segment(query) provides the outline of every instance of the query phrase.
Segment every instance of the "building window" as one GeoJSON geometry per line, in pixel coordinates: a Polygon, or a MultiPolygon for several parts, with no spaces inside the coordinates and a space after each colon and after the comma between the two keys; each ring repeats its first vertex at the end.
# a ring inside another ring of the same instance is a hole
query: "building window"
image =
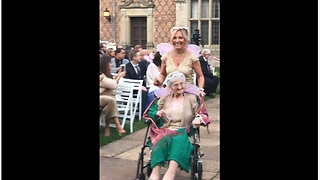
{"type": "Polygon", "coordinates": [[[191,0],[191,8],[190,29],[192,34],[195,33],[195,29],[199,29],[200,30],[201,38],[201,44],[204,45],[219,45],[220,43],[220,0],[191,0]]]}

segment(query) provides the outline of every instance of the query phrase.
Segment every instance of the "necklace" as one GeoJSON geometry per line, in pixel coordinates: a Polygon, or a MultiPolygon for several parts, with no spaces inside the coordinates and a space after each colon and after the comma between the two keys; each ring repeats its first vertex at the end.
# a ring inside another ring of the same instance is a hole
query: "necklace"
{"type": "Polygon", "coordinates": [[[183,60],[184,56],[184,51],[183,51],[179,53],[178,54],[175,50],[173,54],[175,56],[171,57],[173,58],[173,61],[176,66],[179,66],[183,60]]]}
{"type": "Polygon", "coordinates": [[[181,55],[184,54],[184,51],[180,51],[180,52],[175,51],[173,52],[177,55],[181,55]]]}

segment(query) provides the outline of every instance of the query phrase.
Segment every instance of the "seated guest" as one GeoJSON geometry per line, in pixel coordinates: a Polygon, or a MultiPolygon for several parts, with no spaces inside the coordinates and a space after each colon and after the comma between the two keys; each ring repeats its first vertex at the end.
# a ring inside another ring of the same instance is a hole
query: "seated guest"
{"type": "Polygon", "coordinates": [[[125,50],[122,48],[117,48],[115,51],[115,57],[111,59],[112,65],[111,73],[117,73],[119,72],[121,68],[120,66],[121,64],[125,64],[129,63],[129,60],[124,58],[125,56],[125,50]]]}
{"type": "Polygon", "coordinates": [[[106,49],[107,47],[105,43],[102,43],[101,42],[99,51],[100,57],[104,55],[105,53],[106,55],[106,49]]]}
{"type": "Polygon", "coordinates": [[[150,62],[150,57],[153,59],[153,58],[152,56],[148,57],[148,59],[145,59],[145,57],[149,56],[149,50],[145,49],[144,50],[142,46],[138,44],[139,45],[135,45],[132,50],[134,50],[140,52],[140,56],[142,57],[141,59],[141,63],[145,64],[147,68],[150,62]]]}
{"type": "Polygon", "coordinates": [[[154,85],[154,80],[158,77],[160,73],[161,63],[161,56],[158,50],[154,56],[153,60],[151,61],[147,69],[146,74],[146,81],[147,93],[147,97],[146,108],[147,108],[154,98],[154,91],[157,89],[159,89],[159,87],[154,85]]]}
{"type": "Polygon", "coordinates": [[[150,168],[152,168],[152,172],[149,179],[154,180],[160,180],[160,168],[164,165],[165,161],[169,161],[169,166],[162,180],[174,180],[175,178],[176,170],[179,168],[187,173],[190,171],[190,160],[193,149],[193,145],[188,138],[194,133],[194,128],[199,127],[201,123],[200,119],[198,118],[193,119],[199,107],[197,99],[197,95],[199,95],[199,90],[197,94],[186,92],[186,85],[193,86],[198,89],[194,84],[186,84],[186,79],[183,73],[178,71],[174,71],[167,75],[167,87],[157,90],[157,93],[168,88],[170,89],[169,93],[162,93],[159,99],[155,100],[149,109],[145,113],[143,116],[153,121],[150,125],[150,136],[151,144],[149,144],[151,151],[151,155],[150,168]]]}
{"type": "Polygon", "coordinates": [[[115,50],[113,48],[109,48],[109,50],[108,48],[106,53],[109,57],[114,58],[115,56],[115,50]]]}
{"type": "Polygon", "coordinates": [[[134,51],[135,50],[139,52],[143,49],[141,45],[137,44],[139,45],[135,45],[134,47],[134,51]]]}
{"type": "Polygon", "coordinates": [[[120,78],[124,76],[125,76],[126,71],[122,72],[120,71],[115,79],[112,78],[111,71],[112,64],[111,62],[111,58],[105,55],[100,58],[100,106],[102,110],[105,115],[105,136],[109,136],[110,132],[109,127],[111,120],[114,120],[116,127],[117,132],[118,131],[119,135],[126,133],[126,132],[122,127],[118,119],[118,115],[117,104],[115,98],[113,94],[113,90],[115,89],[120,78]]]}
{"type": "MultiPolygon", "coordinates": [[[[142,58],[139,51],[133,50],[129,52],[129,55],[130,63],[127,63],[125,69],[126,67],[126,75],[123,77],[129,79],[143,80],[142,89],[142,98],[141,96],[142,102],[142,109],[141,112],[140,110],[141,116],[144,111],[145,110],[147,94],[146,83],[145,76],[146,78],[146,71],[147,67],[145,63],[147,61],[142,61],[142,58]]],[[[134,91],[134,93],[137,93],[137,91],[134,91]]]]}
{"type": "Polygon", "coordinates": [[[203,75],[205,80],[204,91],[206,93],[206,97],[207,96],[214,98],[220,79],[217,75],[217,73],[216,72],[212,73],[212,67],[208,64],[208,60],[210,56],[211,51],[208,49],[203,49],[201,52],[201,56],[199,56],[202,72],[203,75]]]}

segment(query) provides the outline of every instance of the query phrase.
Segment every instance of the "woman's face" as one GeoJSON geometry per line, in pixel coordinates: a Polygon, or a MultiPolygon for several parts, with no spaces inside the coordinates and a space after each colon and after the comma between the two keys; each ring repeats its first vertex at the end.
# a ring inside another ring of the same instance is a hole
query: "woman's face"
{"type": "Polygon", "coordinates": [[[181,31],[177,31],[172,40],[172,46],[173,44],[174,48],[179,49],[183,48],[185,45],[185,40],[181,31]]]}
{"type": "Polygon", "coordinates": [[[114,57],[115,56],[115,52],[113,51],[111,51],[110,54],[111,57],[114,57]]]}
{"type": "Polygon", "coordinates": [[[185,88],[184,84],[185,85],[183,81],[181,80],[177,80],[174,82],[173,83],[171,87],[172,92],[176,95],[182,94],[184,91],[184,86],[185,88]]]}

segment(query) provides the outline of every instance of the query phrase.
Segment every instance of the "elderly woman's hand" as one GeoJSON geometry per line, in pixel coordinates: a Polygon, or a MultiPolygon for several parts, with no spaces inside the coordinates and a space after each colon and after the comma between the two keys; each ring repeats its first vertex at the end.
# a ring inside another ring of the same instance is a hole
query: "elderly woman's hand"
{"type": "Polygon", "coordinates": [[[199,118],[195,118],[192,122],[193,128],[201,127],[200,126],[201,122],[201,119],[199,118]]]}
{"type": "Polygon", "coordinates": [[[160,117],[162,117],[166,115],[165,110],[163,109],[159,111],[157,111],[156,115],[160,117]]]}

